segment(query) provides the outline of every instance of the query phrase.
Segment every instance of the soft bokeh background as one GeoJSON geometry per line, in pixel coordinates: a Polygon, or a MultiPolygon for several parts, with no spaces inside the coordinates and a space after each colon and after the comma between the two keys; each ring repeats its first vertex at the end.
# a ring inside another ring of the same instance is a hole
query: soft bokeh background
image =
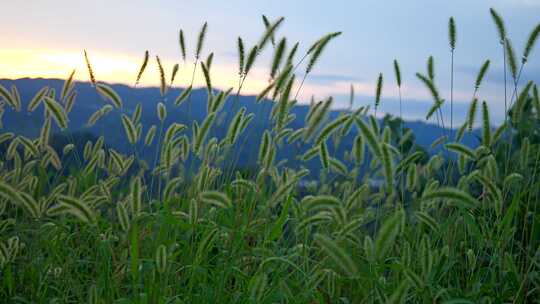
{"type": "MultiPolygon", "coordinates": [[[[281,16],[287,18],[277,34],[287,36],[290,47],[296,40],[301,42],[300,54],[305,52],[312,42],[324,34],[334,31],[343,31],[343,35],[334,41],[327,49],[300,95],[300,102],[307,102],[312,94],[319,98],[334,94],[338,102],[336,106],[346,106],[349,87],[352,83],[357,93],[356,105],[372,103],[375,81],[379,72],[384,73],[385,81],[382,111],[396,114],[398,110],[392,64],[394,58],[398,59],[402,67],[405,99],[404,116],[409,119],[422,118],[431,103],[427,92],[414,75],[418,71],[424,72],[427,56],[435,56],[437,85],[445,98],[449,99],[450,69],[450,55],[447,32],[448,17],[454,16],[457,24],[458,38],[455,56],[455,97],[456,121],[461,121],[472,94],[474,78],[483,60],[492,59],[492,64],[480,93],[480,98],[488,100],[495,120],[499,121],[503,118],[504,91],[502,79],[502,53],[489,12],[489,7],[495,7],[503,17],[517,54],[521,54],[528,34],[540,20],[540,0],[465,0],[443,1],[424,0],[404,1],[399,0],[385,1],[372,0],[358,1],[263,1],[231,0],[227,1],[131,0],[96,0],[92,1],[44,0],[3,1],[0,16],[0,35],[3,41],[0,50],[0,78],[43,77],[65,78],[73,68],[77,69],[76,79],[87,80],[88,76],[84,64],[83,49],[88,50],[99,81],[133,84],[145,50],[161,57],[169,74],[174,63],[181,61],[178,43],[178,32],[181,27],[185,31],[190,60],[180,71],[179,85],[184,86],[190,82],[193,52],[197,34],[203,22],[208,21],[209,27],[204,51],[204,57],[211,51],[216,52],[212,70],[214,85],[223,88],[237,85],[237,60],[236,39],[240,34],[249,47],[256,43],[264,30],[260,15],[265,14],[272,20],[281,16]]],[[[257,63],[257,68],[246,82],[244,93],[255,94],[266,85],[271,49],[267,48],[265,54],[257,63]]],[[[537,45],[524,71],[523,82],[530,79],[540,81],[540,49],[537,45]]],[[[143,85],[155,85],[159,82],[154,59],[142,81],[143,85]]],[[[196,83],[202,84],[200,73],[196,83]]]]}

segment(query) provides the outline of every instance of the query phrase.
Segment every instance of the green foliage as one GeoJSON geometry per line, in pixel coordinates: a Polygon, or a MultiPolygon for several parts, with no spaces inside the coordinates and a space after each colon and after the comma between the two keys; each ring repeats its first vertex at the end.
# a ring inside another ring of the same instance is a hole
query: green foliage
{"type": "Polygon", "coordinates": [[[145,53],[144,58],[138,73],[137,76],[135,84],[136,85],[138,84],[143,74],[146,69],[149,59],[149,53],[148,49],[145,53]]]}
{"type": "Polygon", "coordinates": [[[495,24],[500,41],[501,44],[504,44],[507,37],[506,35],[506,31],[503,19],[500,15],[494,8],[490,8],[490,13],[495,24]]]}
{"type": "Polygon", "coordinates": [[[453,52],[454,48],[455,50],[456,44],[456,37],[457,33],[456,32],[456,28],[455,21],[453,17],[450,17],[448,26],[449,40],[449,44],[453,52]]]}
{"type": "Polygon", "coordinates": [[[306,74],[309,74],[313,69],[316,63],[320,57],[322,53],[330,41],[335,38],[341,35],[341,32],[334,32],[336,33],[331,33],[321,38],[312,45],[308,51],[308,54],[311,54],[311,56],[308,64],[306,70],[306,74]]]}
{"type": "Polygon", "coordinates": [[[380,73],[377,79],[376,89],[375,96],[375,113],[380,104],[381,94],[382,94],[383,82],[383,75],[384,74],[380,73]]]}
{"type": "Polygon", "coordinates": [[[200,57],[203,47],[206,35],[208,25],[207,22],[205,22],[202,27],[199,33],[197,42],[196,46],[195,55],[196,60],[198,60],[200,57]]]}
{"type": "Polygon", "coordinates": [[[475,90],[478,90],[481,84],[488,69],[490,64],[490,60],[486,60],[482,66],[481,67],[477,75],[475,83],[475,90]]]}

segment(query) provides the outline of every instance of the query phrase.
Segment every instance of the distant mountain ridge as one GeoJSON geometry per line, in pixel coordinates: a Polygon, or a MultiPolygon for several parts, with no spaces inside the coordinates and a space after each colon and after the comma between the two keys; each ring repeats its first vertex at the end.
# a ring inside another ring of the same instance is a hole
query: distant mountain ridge
{"type": "MultiPolygon", "coordinates": [[[[111,84],[115,91],[121,96],[124,106],[123,110],[125,114],[131,114],[139,101],[143,108],[141,120],[143,127],[143,137],[152,125],[160,126],[156,113],[157,102],[165,102],[168,114],[164,124],[165,128],[173,122],[181,123],[190,126],[193,119],[200,122],[206,115],[207,89],[194,89],[191,95],[191,107],[186,101],[179,107],[174,106],[175,99],[181,93],[181,89],[171,88],[164,99],[160,97],[159,88],[151,87],[144,87],[136,88],[120,84],[111,84]]],[[[106,145],[125,152],[129,152],[130,148],[123,131],[118,110],[114,110],[100,120],[95,126],[88,128],[86,124],[90,116],[97,110],[107,103],[88,82],[75,82],[75,88],[77,95],[76,102],[69,116],[69,132],[85,130],[97,136],[105,135],[106,145]]],[[[18,113],[7,107],[3,119],[4,130],[32,137],[38,136],[40,128],[43,122],[43,104],[30,114],[26,114],[26,108],[29,102],[38,90],[45,86],[56,89],[57,95],[62,88],[63,80],[36,78],[38,79],[23,78],[15,80],[0,79],[0,84],[8,89],[15,84],[21,96],[23,110],[18,113]]],[[[255,113],[255,117],[239,140],[238,159],[238,166],[249,166],[254,164],[259,147],[260,139],[264,131],[270,127],[269,114],[272,108],[272,102],[268,101],[257,103],[254,96],[246,96],[240,95],[235,110],[246,107],[246,113],[255,113]]],[[[443,134],[447,134],[451,139],[455,134],[455,130],[444,130],[434,125],[418,121],[405,121],[404,126],[412,130],[416,138],[416,143],[430,151],[430,145],[443,134]]],[[[309,109],[308,105],[298,104],[290,111],[297,117],[288,127],[295,129],[303,127],[305,118],[309,109]]],[[[228,116],[230,120],[233,115],[219,114],[218,119],[218,127],[214,127],[211,131],[212,135],[220,138],[226,135],[228,125],[224,123],[223,119],[228,116]]],[[[278,153],[278,159],[293,159],[305,149],[301,147],[297,149],[281,149],[278,153]]],[[[350,150],[356,130],[348,134],[336,153],[341,156],[346,149],[350,150]]],[[[474,135],[466,134],[462,142],[472,147],[477,145],[477,140],[474,135]]],[[[230,96],[226,102],[221,112],[226,113],[232,110],[235,96],[230,96]]],[[[146,156],[154,155],[155,147],[146,148],[146,156]]],[[[330,118],[338,116],[339,112],[335,110],[330,112],[330,118]]],[[[318,164],[317,158],[313,164],[318,164]]]]}

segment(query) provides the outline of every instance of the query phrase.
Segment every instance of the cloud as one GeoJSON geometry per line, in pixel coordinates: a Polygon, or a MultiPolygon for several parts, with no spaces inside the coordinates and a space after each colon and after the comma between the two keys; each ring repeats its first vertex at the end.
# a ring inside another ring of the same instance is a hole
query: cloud
{"type": "Polygon", "coordinates": [[[308,77],[307,81],[311,83],[324,84],[330,83],[347,82],[355,82],[364,81],[361,78],[354,76],[339,74],[310,74],[308,77]]]}
{"type": "MultiPolygon", "coordinates": [[[[504,67],[495,67],[491,65],[484,79],[484,83],[491,83],[499,85],[504,85],[504,67]]],[[[520,77],[520,83],[524,83],[531,80],[536,83],[540,83],[540,67],[526,66],[525,65],[523,69],[522,73],[520,77]]],[[[469,76],[474,80],[481,66],[462,66],[464,65],[456,67],[456,71],[464,74],[469,76]]],[[[511,73],[507,68],[507,83],[511,84],[511,73]]]]}
{"type": "MultiPolygon", "coordinates": [[[[434,103],[428,99],[404,98],[402,101],[401,113],[406,120],[425,120],[426,115],[434,103]]],[[[394,97],[385,97],[381,102],[378,113],[378,116],[382,117],[387,113],[396,116],[400,116],[400,110],[399,99],[394,97]]],[[[456,102],[453,107],[454,115],[454,126],[464,123],[469,105],[463,102],[456,102]]],[[[357,95],[353,106],[353,110],[361,106],[370,106],[373,110],[373,96],[369,95],[357,95]]],[[[349,96],[345,94],[336,94],[335,97],[334,107],[337,109],[343,109],[348,108],[349,96]]],[[[450,108],[449,103],[445,103],[442,108],[447,124],[449,124],[450,108]]],[[[436,118],[434,115],[431,122],[436,122],[436,118]]],[[[496,115],[496,123],[499,123],[498,115],[496,115]]]]}

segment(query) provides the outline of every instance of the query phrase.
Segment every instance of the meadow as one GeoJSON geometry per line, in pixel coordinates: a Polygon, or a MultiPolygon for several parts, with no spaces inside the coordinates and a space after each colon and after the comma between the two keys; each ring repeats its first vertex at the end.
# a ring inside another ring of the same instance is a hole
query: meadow
{"type": "MultiPolygon", "coordinates": [[[[453,111],[443,113],[442,104],[453,104],[453,87],[448,98],[439,93],[433,57],[428,58],[426,71],[415,74],[434,100],[425,118],[441,127],[440,138],[432,143],[433,154],[416,146],[412,131],[403,127],[402,117],[379,120],[383,86],[394,86],[401,94],[402,80],[399,60],[394,60],[394,75],[379,75],[372,105],[353,108],[354,90],[350,93],[351,107],[330,118],[333,99],[312,100],[301,128],[290,127],[296,116],[290,113],[305,82],[340,32],[327,34],[312,44],[305,54],[297,54],[299,46],[280,36],[279,28],[285,19],[263,19],[266,29],[257,43],[251,47],[238,37],[237,87],[219,91],[212,84],[213,54],[203,48],[208,26],[205,22],[192,46],[186,43],[184,31],[178,32],[179,62],[168,76],[159,58],[146,51],[133,85],[137,86],[152,60],[160,71],[160,100],[154,112],[158,124],[142,125],[142,104],[127,112],[124,98],[108,84],[98,80],[93,69],[91,52],[84,52],[90,82],[104,103],[95,113],[88,113],[87,126],[97,125],[107,116],[121,121],[122,130],[104,130],[100,138],[83,142],[68,131],[70,113],[78,98],[72,72],[59,90],[43,86],[31,100],[22,100],[16,86],[9,88],[0,85],[0,117],[15,112],[44,112],[39,134],[35,139],[0,129],[0,251],[0,303],[464,303],[540,303],[540,98],[536,84],[521,77],[540,34],[540,24],[533,29],[519,59],[500,15],[492,8],[489,13],[499,36],[501,58],[491,59],[504,62],[506,119],[496,127],[490,121],[490,102],[481,99],[482,83],[492,61],[487,60],[479,67],[465,124],[456,125],[453,111]],[[244,83],[263,52],[272,54],[267,86],[257,97],[257,101],[270,103],[271,128],[265,130],[257,149],[255,168],[240,168],[235,157],[245,144],[239,140],[262,113],[249,113],[238,101],[244,83]],[[192,66],[192,73],[204,74],[207,95],[205,119],[164,126],[171,109],[185,104],[191,110],[193,83],[174,84],[180,66],[192,66]],[[276,160],[276,154],[308,145],[308,149],[294,160],[276,160]],[[130,149],[120,152],[105,145],[106,136],[118,136],[130,149]],[[302,164],[317,159],[317,178],[302,164]],[[351,148],[338,155],[346,137],[353,134],[351,148]],[[476,136],[478,145],[467,145],[461,141],[467,134],[476,136]],[[62,146],[50,144],[54,134],[65,136],[62,146]],[[178,96],[169,96],[172,86],[184,87],[178,96]],[[213,129],[227,130],[223,136],[211,136],[213,129]]],[[[448,68],[453,80],[454,50],[460,46],[457,27],[452,17],[448,23],[448,41],[452,65],[448,68]]]]}

